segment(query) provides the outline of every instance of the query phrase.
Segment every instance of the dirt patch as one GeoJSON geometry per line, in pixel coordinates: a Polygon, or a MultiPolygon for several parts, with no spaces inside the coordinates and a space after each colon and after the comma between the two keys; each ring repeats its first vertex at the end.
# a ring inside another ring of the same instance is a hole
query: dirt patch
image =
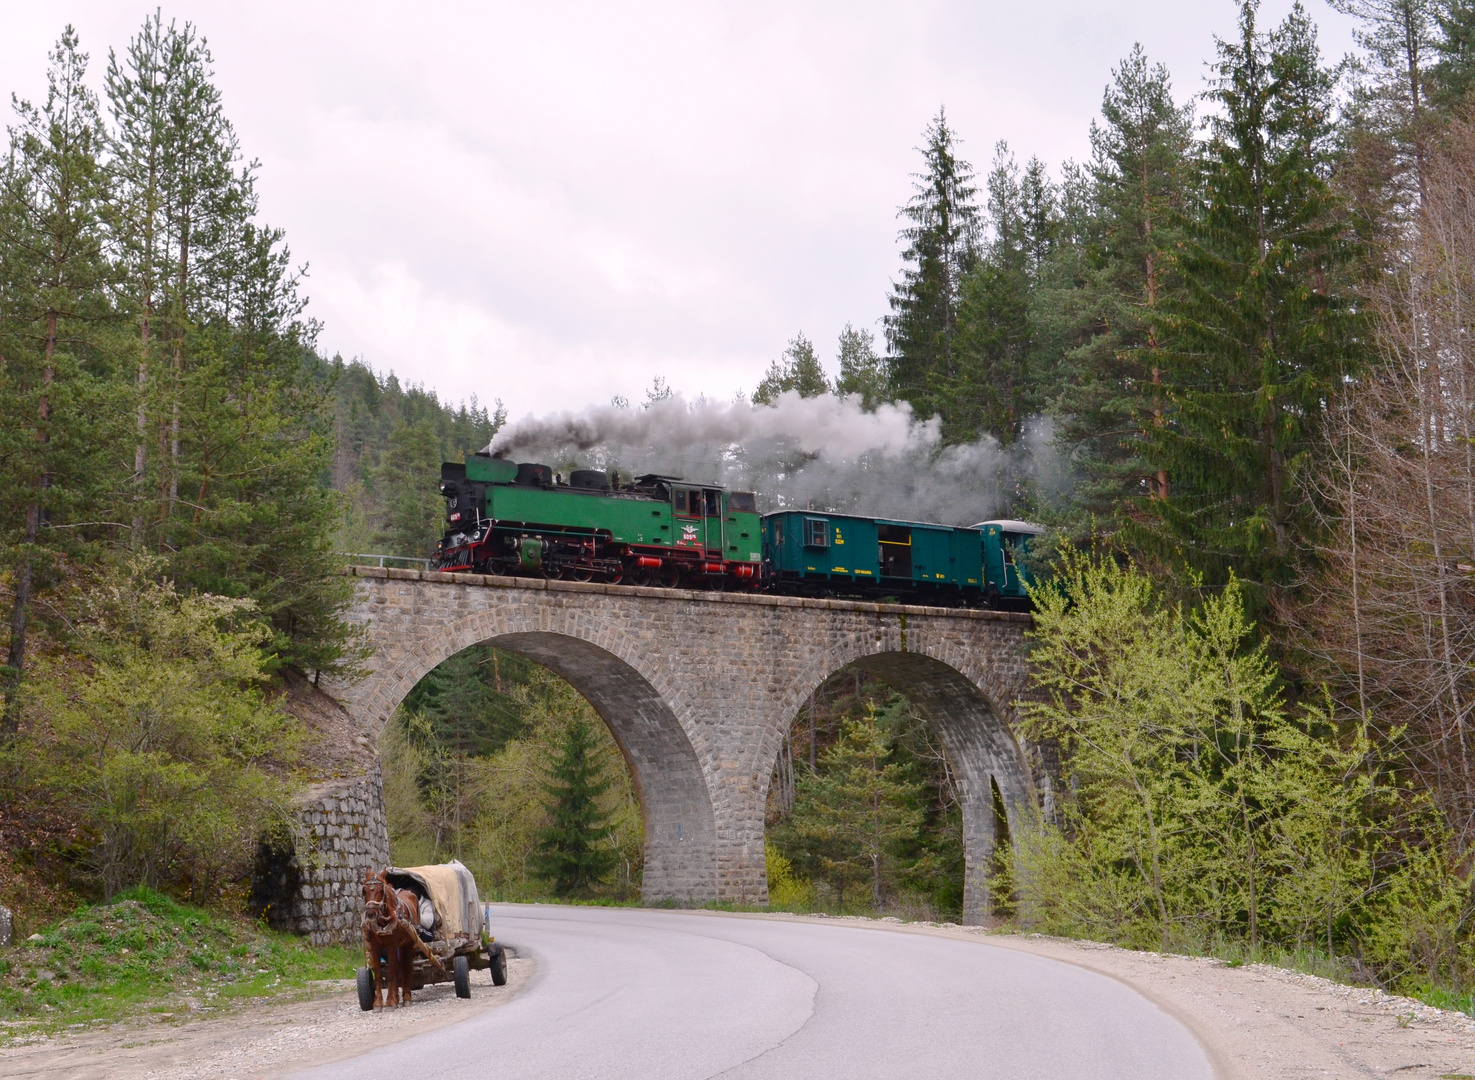
{"type": "Polygon", "coordinates": [[[1204,1046],[1221,1080],[1293,1080],[1395,1076],[1412,1080],[1475,1076],[1475,1020],[1461,1013],[1433,1008],[1415,1000],[1260,964],[1232,967],[1217,959],[1138,952],[1098,943],[993,932],[978,928],[844,917],[758,916],[877,925],[896,931],[980,941],[1069,963],[1106,975],[1137,990],[1186,1025],[1204,1046]]]}
{"type": "Polygon", "coordinates": [[[533,974],[534,960],[509,957],[507,985],[495,988],[487,971],[472,971],[472,998],[459,1000],[448,983],[416,991],[413,1005],[397,1010],[360,1011],[351,981],[323,984],[316,996],[258,1002],[234,1013],[185,1022],[169,1017],[115,1024],[105,1029],[40,1040],[29,1045],[0,1050],[0,1077],[83,1080],[264,1080],[352,1056],[467,1019],[510,1000],[533,974]]]}
{"type": "Polygon", "coordinates": [[[300,721],[308,731],[308,737],[298,764],[299,771],[318,781],[357,776],[367,773],[379,761],[375,734],[355,722],[344,707],[300,674],[285,668],[280,674],[280,688],[274,691],[275,698],[282,709],[300,721]]]}

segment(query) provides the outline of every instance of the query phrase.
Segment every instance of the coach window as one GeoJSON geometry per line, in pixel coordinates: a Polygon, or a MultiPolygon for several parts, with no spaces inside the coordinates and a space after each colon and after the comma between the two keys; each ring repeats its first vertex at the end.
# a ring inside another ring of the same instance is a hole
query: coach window
{"type": "Polygon", "coordinates": [[[705,510],[706,516],[713,517],[719,517],[721,514],[720,501],[720,492],[713,490],[707,490],[705,493],[705,510]]]}
{"type": "Polygon", "coordinates": [[[675,511],[679,514],[685,514],[687,511],[687,491],[678,489],[674,493],[674,503],[675,511]]]}
{"type": "Polygon", "coordinates": [[[824,519],[804,518],[804,542],[806,547],[824,548],[828,547],[828,522],[824,519]]]}

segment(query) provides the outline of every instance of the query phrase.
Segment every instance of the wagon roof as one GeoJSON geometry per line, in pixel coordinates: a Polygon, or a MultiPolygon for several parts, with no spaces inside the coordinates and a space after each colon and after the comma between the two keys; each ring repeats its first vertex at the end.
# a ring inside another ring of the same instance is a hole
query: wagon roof
{"type": "Polygon", "coordinates": [[[457,860],[450,863],[406,868],[392,867],[386,871],[386,878],[397,887],[408,888],[430,899],[440,918],[442,934],[447,937],[462,935],[479,938],[482,931],[481,907],[474,878],[468,869],[457,860]]]}

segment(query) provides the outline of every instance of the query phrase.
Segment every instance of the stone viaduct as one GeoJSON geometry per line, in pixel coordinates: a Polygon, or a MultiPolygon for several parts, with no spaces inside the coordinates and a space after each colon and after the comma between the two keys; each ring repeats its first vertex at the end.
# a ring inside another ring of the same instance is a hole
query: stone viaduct
{"type": "Polygon", "coordinates": [[[372,651],[366,678],[326,686],[362,728],[376,736],[410,689],[436,664],[481,641],[541,663],[571,683],[605,720],[626,759],[640,798],[645,826],[644,901],[765,903],[764,812],[770,777],[784,737],[801,706],[826,678],[850,663],[875,674],[910,698],[939,735],[960,784],[966,858],[964,920],[977,923],[989,910],[987,873],[1000,823],[995,821],[996,796],[1011,819],[1035,803],[1036,776],[1015,729],[1015,704],[1025,691],[1024,633],[1031,619],[1021,614],[715,592],[700,592],[357,567],[351,617],[365,627],[372,651]]]}

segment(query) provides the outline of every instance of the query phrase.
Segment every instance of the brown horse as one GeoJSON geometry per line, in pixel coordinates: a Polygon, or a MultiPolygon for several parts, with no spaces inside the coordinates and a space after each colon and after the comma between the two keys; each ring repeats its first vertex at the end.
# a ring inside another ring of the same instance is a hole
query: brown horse
{"type": "Polygon", "coordinates": [[[415,925],[418,898],[411,890],[396,890],[389,884],[383,871],[376,874],[366,868],[363,890],[365,909],[362,923],[367,967],[374,974],[377,989],[375,1007],[399,1007],[401,991],[404,1005],[410,1005],[416,934],[415,925]],[[381,956],[387,969],[387,980],[380,975],[381,956]]]}

